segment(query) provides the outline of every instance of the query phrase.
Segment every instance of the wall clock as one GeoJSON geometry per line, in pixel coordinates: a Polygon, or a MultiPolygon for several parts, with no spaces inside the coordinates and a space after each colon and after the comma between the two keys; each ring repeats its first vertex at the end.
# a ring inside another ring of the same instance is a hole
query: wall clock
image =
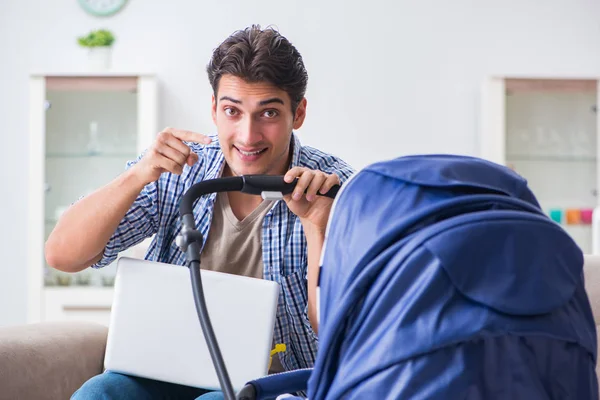
{"type": "Polygon", "coordinates": [[[113,15],[119,11],[124,7],[128,0],[78,0],[81,7],[88,13],[95,16],[100,16],[104,17],[113,15]]]}

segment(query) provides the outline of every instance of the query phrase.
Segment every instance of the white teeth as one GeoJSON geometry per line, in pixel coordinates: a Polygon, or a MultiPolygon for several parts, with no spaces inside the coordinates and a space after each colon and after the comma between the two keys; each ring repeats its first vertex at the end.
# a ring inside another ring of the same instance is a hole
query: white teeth
{"type": "Polygon", "coordinates": [[[250,156],[259,154],[263,150],[259,150],[254,152],[249,152],[243,151],[239,149],[237,150],[242,154],[246,156],[250,156]]]}

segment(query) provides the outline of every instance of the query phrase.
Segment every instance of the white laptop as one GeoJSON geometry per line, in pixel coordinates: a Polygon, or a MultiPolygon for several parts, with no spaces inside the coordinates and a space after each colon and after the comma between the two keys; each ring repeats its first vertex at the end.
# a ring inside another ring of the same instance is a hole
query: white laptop
{"type": "MultiPolygon", "coordinates": [[[[190,273],[187,267],[123,257],[118,260],[113,304],[104,364],[106,369],[131,375],[207,389],[221,389],[200,324],[194,302],[190,273]]],[[[278,284],[271,281],[203,270],[201,275],[206,303],[215,334],[234,390],[239,391],[248,381],[267,375],[279,290],[278,284]]]]}

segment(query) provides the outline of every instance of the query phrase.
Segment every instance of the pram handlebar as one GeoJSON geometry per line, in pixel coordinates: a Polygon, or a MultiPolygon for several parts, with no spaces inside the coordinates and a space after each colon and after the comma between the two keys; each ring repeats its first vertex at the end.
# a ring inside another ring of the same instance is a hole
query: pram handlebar
{"type": "MultiPolygon", "coordinates": [[[[200,270],[200,251],[203,240],[203,236],[196,228],[193,212],[193,205],[196,200],[204,195],[217,192],[238,191],[249,194],[260,195],[265,199],[275,200],[280,199],[285,195],[292,193],[297,183],[297,179],[290,183],[285,182],[284,176],[262,175],[243,175],[241,176],[220,178],[203,181],[192,185],[183,196],[180,206],[180,217],[182,221],[181,233],[176,240],[177,245],[186,253],[187,261],[191,276],[194,299],[198,316],[203,332],[225,399],[232,400],[236,399],[218,344],[207,310],[203,292],[200,270]]],[[[341,187],[337,185],[323,196],[334,198],[341,187]]],[[[237,399],[247,399],[247,392],[243,389],[237,399]]]]}
{"type": "MultiPolygon", "coordinates": [[[[220,178],[203,181],[195,184],[184,194],[180,208],[180,215],[192,214],[193,205],[194,201],[204,195],[217,192],[238,191],[245,193],[257,195],[261,195],[265,193],[279,193],[283,196],[291,193],[294,189],[297,183],[297,179],[290,183],[284,181],[283,176],[267,175],[243,175],[241,176],[220,178]]],[[[335,184],[324,196],[334,198],[339,190],[340,186],[335,184]]]]}

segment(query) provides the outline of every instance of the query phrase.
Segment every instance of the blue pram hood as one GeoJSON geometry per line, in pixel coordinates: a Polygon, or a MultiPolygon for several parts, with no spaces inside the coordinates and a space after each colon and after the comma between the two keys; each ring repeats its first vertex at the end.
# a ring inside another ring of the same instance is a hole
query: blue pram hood
{"type": "Polygon", "coordinates": [[[406,156],[372,165],[358,172],[347,182],[336,200],[330,221],[321,265],[319,351],[308,389],[309,399],[435,399],[556,398],[566,394],[577,399],[598,399],[596,375],[596,331],[590,306],[583,284],[583,256],[580,249],[561,227],[546,217],[524,179],[508,168],[474,157],[443,155],[406,156]]]}

